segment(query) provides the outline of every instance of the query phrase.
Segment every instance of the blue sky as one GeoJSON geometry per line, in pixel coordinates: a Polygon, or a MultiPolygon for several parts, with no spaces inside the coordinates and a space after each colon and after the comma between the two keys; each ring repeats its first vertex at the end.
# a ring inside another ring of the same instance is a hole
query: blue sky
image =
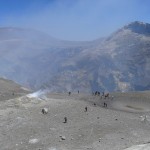
{"type": "Polygon", "coordinates": [[[0,27],[6,27],[4,26],[13,27],[19,27],[32,28],[40,30],[45,32],[55,37],[60,39],[71,40],[93,40],[105,36],[107,36],[121,27],[129,23],[137,20],[145,22],[150,23],[150,0],[0,0],[0,27]]]}

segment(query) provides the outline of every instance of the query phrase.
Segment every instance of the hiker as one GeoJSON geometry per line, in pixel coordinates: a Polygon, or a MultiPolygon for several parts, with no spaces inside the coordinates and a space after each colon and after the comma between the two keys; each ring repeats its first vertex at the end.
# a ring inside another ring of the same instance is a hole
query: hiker
{"type": "Polygon", "coordinates": [[[43,114],[47,114],[48,112],[48,108],[42,108],[42,112],[43,114]]]}
{"type": "Polygon", "coordinates": [[[67,123],[67,117],[64,117],[64,122],[62,123],[67,123]]]}
{"type": "Polygon", "coordinates": [[[107,107],[107,103],[104,102],[104,107],[107,107]]]}
{"type": "Polygon", "coordinates": [[[87,112],[87,107],[85,107],[85,112],[87,112]]]}
{"type": "Polygon", "coordinates": [[[95,97],[98,93],[98,92],[97,90],[95,93],[95,97]]]}
{"type": "Polygon", "coordinates": [[[106,93],[104,96],[105,100],[108,96],[108,100],[109,98],[109,93],[106,93]]]}
{"type": "Polygon", "coordinates": [[[79,95],[79,91],[78,89],[78,93],[79,95]]]}
{"type": "Polygon", "coordinates": [[[68,93],[70,97],[71,93],[71,92],[68,93]]]}

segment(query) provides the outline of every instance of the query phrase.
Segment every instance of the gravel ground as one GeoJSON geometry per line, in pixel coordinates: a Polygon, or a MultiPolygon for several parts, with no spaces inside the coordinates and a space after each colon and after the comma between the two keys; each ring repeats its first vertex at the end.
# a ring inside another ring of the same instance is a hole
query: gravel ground
{"type": "Polygon", "coordinates": [[[149,91],[144,93],[113,93],[114,98],[105,99],[98,96],[94,96],[86,94],[72,94],[69,96],[66,94],[55,93],[51,94],[47,94],[47,98],[32,97],[24,96],[5,101],[0,101],[0,140],[1,150],[123,150],[135,145],[145,144],[150,142],[150,112],[149,91]],[[41,113],[42,108],[47,108],[49,113],[45,114],[41,113]],[[107,102],[108,108],[103,107],[103,102],[107,102]],[[67,123],[64,123],[64,117],[67,117],[67,123]],[[145,120],[144,118],[139,116],[146,116],[145,120]],[[85,111],[85,107],[87,107],[87,112],[85,111]]]}

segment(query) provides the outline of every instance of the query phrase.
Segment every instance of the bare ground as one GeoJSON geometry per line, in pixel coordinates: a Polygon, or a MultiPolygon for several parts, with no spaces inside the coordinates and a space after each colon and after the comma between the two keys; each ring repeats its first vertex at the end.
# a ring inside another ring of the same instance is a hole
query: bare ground
{"type": "Polygon", "coordinates": [[[98,96],[94,96],[86,94],[73,94],[69,97],[68,94],[62,94],[58,93],[48,94],[46,99],[32,98],[25,96],[13,98],[9,100],[1,101],[0,104],[0,140],[1,150],[88,150],[121,150],[125,149],[134,145],[142,144],[150,142],[150,124],[149,120],[150,116],[150,92],[141,92],[137,93],[113,93],[114,99],[102,99],[98,96]],[[41,109],[45,107],[48,108],[48,114],[42,114],[41,109]],[[142,122],[140,116],[145,116],[143,115],[147,115],[147,119],[142,122]],[[102,107],[104,102],[106,102],[108,106],[107,108],[102,107]],[[64,121],[64,117],[67,117],[67,123],[63,123],[64,121]],[[87,107],[87,112],[85,112],[85,107],[87,107]]]}

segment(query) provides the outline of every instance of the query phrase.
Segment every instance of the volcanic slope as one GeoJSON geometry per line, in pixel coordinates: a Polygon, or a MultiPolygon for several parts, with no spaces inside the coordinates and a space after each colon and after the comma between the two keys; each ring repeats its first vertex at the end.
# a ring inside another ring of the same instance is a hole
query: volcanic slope
{"type": "MultiPolygon", "coordinates": [[[[0,110],[1,114],[0,119],[1,126],[0,131],[0,140],[1,150],[17,149],[40,150],[85,150],[89,149],[93,150],[97,150],[101,149],[106,150],[123,150],[127,148],[134,149],[130,146],[145,144],[150,143],[150,106],[148,110],[147,108],[150,104],[150,91],[145,92],[133,93],[112,93],[113,98],[105,99],[98,96],[94,96],[86,94],[78,94],[74,93],[69,96],[68,93],[47,93],[45,99],[37,96],[31,97],[34,93],[29,95],[9,100],[4,103],[0,102],[3,109],[0,110]],[[42,114],[41,110],[44,108],[48,108],[48,114],[42,114]],[[121,106],[115,103],[119,101],[123,104],[124,108],[121,106]],[[108,106],[107,108],[102,107],[104,102],[106,102],[108,106]],[[67,123],[64,123],[64,118],[67,117],[67,123]],[[130,104],[130,100],[135,102],[130,104]],[[143,105],[141,106],[142,101],[143,105]]],[[[147,145],[148,149],[149,145],[147,145]]]]}
{"type": "Polygon", "coordinates": [[[52,91],[77,91],[79,90],[84,92],[99,91],[142,91],[150,89],[150,49],[150,24],[136,21],[121,28],[106,38],[88,42],[75,42],[58,40],[40,32],[31,30],[14,28],[4,28],[0,29],[0,74],[25,86],[38,90],[42,88],[48,88],[52,91]]]}
{"type": "Polygon", "coordinates": [[[88,91],[89,90],[94,91],[98,90],[103,91],[103,90],[110,91],[134,91],[149,90],[150,86],[149,84],[150,78],[149,79],[150,69],[150,38],[150,24],[138,22],[137,21],[129,24],[125,26],[118,30],[108,37],[102,41],[95,44],[95,47],[91,47],[83,50],[76,56],[67,60],[63,65],[62,70],[59,75],[55,77],[55,84],[62,85],[65,87],[65,82],[68,87],[73,90],[77,90],[78,88],[82,90],[88,91]],[[72,77],[75,80],[71,80],[72,77]]]}
{"type": "Polygon", "coordinates": [[[47,83],[47,81],[51,80],[55,75],[59,73],[59,70],[61,70],[61,65],[65,60],[69,58],[73,55],[78,54],[80,50],[85,48],[86,47],[90,47],[95,43],[89,42],[72,42],[59,40],[39,31],[28,29],[16,28],[12,28],[6,27],[8,28],[0,28],[0,75],[17,82],[18,83],[27,87],[34,89],[40,89],[44,83],[47,83]]]}
{"type": "Polygon", "coordinates": [[[28,89],[27,89],[22,86],[21,86],[18,84],[10,80],[2,78],[0,78],[0,101],[8,100],[11,99],[25,95],[30,92],[32,92],[28,89]]]}

